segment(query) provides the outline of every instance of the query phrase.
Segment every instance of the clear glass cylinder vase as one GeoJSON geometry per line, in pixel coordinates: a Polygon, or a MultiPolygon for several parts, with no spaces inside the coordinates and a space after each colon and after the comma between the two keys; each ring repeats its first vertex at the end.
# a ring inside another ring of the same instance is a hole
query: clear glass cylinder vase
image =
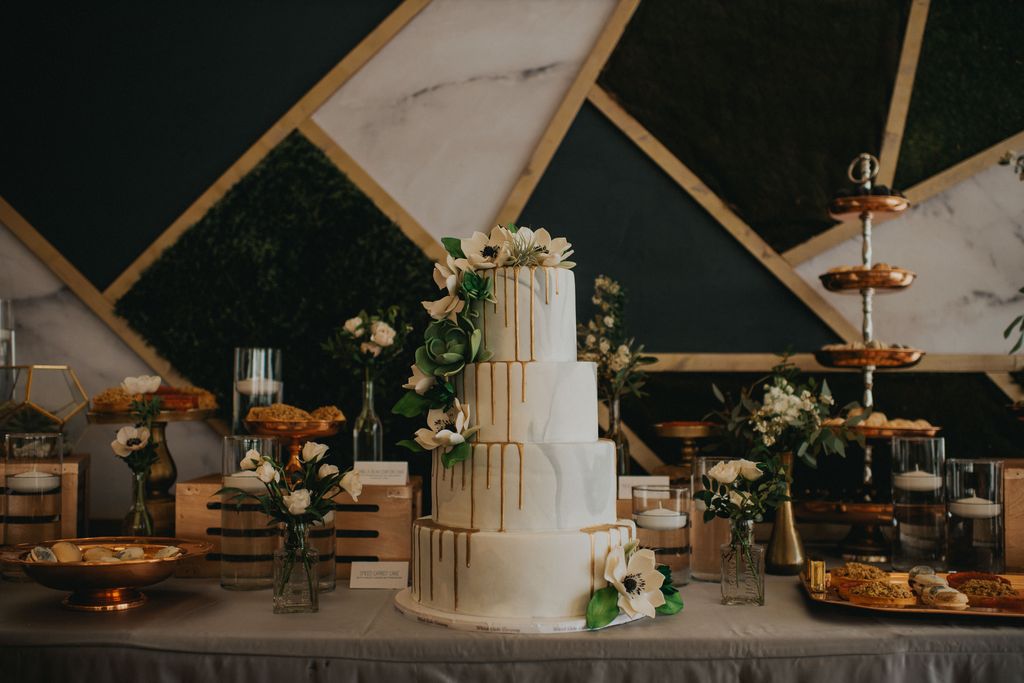
{"type": "Polygon", "coordinates": [[[608,409],[608,428],[601,433],[602,438],[609,439],[614,443],[616,452],[616,467],[618,476],[627,476],[631,474],[631,459],[628,440],[623,429],[620,409],[620,397],[616,396],[607,401],[608,409]]]}
{"type": "Polygon", "coordinates": [[[126,536],[154,536],[152,516],[147,508],[146,503],[148,471],[144,470],[136,471],[132,470],[132,505],[123,520],[122,531],[126,536]]]}
{"type": "Polygon", "coordinates": [[[323,522],[315,521],[311,523],[309,535],[311,547],[317,551],[318,557],[318,586],[321,593],[333,591],[336,586],[336,567],[335,556],[336,536],[335,513],[332,509],[325,515],[323,522]]]}
{"type": "Polygon", "coordinates": [[[318,611],[318,552],[308,544],[309,527],[303,523],[286,524],[283,546],[274,552],[274,584],[273,589],[274,613],[312,613],[318,611]]]}
{"type": "Polygon", "coordinates": [[[721,583],[722,605],[752,605],[763,606],[765,602],[765,546],[753,542],[754,535],[753,520],[733,521],[730,542],[721,546],[721,583]]]}
{"type": "Polygon", "coordinates": [[[363,406],[353,425],[353,452],[355,461],[374,461],[378,462],[383,460],[383,426],[380,417],[376,414],[374,404],[374,382],[368,367],[365,372],[363,384],[363,406]]]}

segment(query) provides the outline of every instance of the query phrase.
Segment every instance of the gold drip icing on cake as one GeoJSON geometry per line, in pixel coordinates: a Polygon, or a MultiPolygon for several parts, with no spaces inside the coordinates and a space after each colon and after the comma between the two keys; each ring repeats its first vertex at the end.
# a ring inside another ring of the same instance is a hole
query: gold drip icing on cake
{"type": "Polygon", "coordinates": [[[535,358],[535,352],[534,331],[535,327],[534,304],[534,298],[535,294],[534,289],[534,282],[535,268],[530,266],[529,271],[530,305],[530,320],[529,324],[530,340],[530,359],[532,362],[535,358]]]}

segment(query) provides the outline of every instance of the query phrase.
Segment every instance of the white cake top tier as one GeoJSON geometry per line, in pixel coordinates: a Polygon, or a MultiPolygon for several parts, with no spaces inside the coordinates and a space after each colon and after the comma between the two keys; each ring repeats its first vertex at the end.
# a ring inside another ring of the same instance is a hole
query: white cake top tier
{"type": "Polygon", "coordinates": [[[483,334],[483,346],[493,353],[493,361],[567,361],[576,359],[576,327],[574,273],[566,268],[540,267],[492,268],[479,274],[493,279],[494,303],[474,303],[482,310],[478,324],[483,334]]]}

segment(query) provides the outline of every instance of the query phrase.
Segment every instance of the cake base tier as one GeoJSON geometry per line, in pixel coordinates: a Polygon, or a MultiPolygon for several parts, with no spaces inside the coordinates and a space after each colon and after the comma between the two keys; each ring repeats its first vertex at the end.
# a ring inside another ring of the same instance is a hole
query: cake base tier
{"type": "Polygon", "coordinates": [[[609,549],[624,545],[636,537],[635,524],[628,520],[570,531],[528,533],[482,532],[438,525],[427,516],[413,522],[413,540],[411,574],[413,598],[420,604],[447,612],[486,617],[515,618],[553,618],[584,617],[592,593],[605,586],[604,571],[609,549]]]}
{"type": "Polygon", "coordinates": [[[433,519],[440,525],[484,531],[566,531],[615,522],[617,518],[616,501],[615,450],[612,441],[600,440],[595,442],[563,444],[473,444],[470,458],[445,470],[439,450],[433,453],[432,473],[433,519]]]}
{"type": "MultiPolygon", "coordinates": [[[[395,606],[403,615],[421,622],[458,630],[504,634],[553,634],[583,631],[587,630],[585,617],[553,618],[519,618],[485,617],[452,613],[428,607],[417,602],[412,596],[412,588],[406,588],[398,593],[395,598],[395,606]]],[[[612,622],[603,628],[628,623],[642,618],[642,614],[632,618],[621,612],[612,622]]]]}

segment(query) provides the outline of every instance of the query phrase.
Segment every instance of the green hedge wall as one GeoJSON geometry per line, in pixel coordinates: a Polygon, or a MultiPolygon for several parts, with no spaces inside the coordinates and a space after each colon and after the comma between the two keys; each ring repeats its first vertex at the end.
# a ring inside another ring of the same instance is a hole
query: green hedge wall
{"type": "MultiPolygon", "coordinates": [[[[418,326],[406,346],[408,361],[394,364],[379,380],[377,407],[385,421],[386,451],[410,428],[390,416],[390,407],[402,391],[416,343],[427,320],[418,302],[437,293],[431,278],[432,263],[316,147],[295,131],[247,175],[208,214],[163,254],[117,304],[116,311],[188,379],[217,393],[223,411],[229,415],[234,346],[274,346],[284,349],[285,401],[308,408],[335,401],[352,420],[360,405],[359,382],[339,369],[319,347],[333,328],[364,307],[371,309],[399,303],[418,326]]],[[[338,437],[335,448],[340,454],[350,453],[350,439],[338,437]]]]}

